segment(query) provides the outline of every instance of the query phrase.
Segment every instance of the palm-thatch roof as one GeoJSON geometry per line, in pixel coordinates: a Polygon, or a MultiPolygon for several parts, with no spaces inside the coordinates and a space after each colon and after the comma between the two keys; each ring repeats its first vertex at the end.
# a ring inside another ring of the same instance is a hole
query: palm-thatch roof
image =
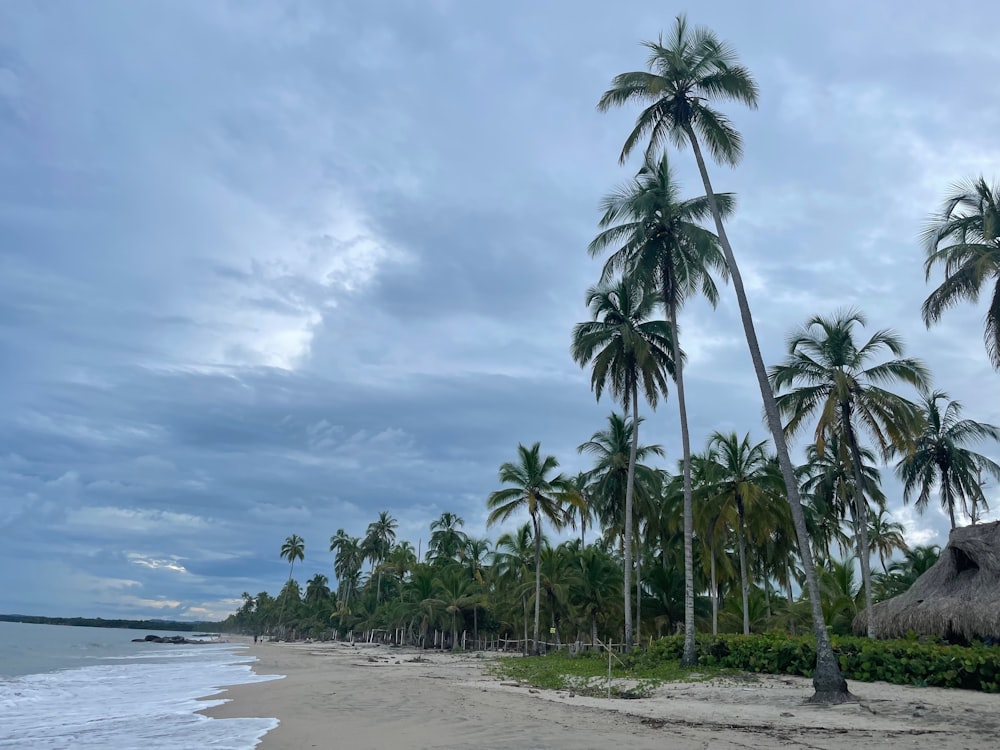
{"type": "MultiPolygon", "coordinates": [[[[952,640],[1000,639],[1000,522],[955,528],[938,561],[917,580],[905,593],[873,606],[872,613],[875,636],[881,638],[905,637],[910,631],[920,635],[939,636],[952,640]]],[[[854,619],[853,628],[858,635],[867,631],[867,611],[863,611],[854,619]]]]}

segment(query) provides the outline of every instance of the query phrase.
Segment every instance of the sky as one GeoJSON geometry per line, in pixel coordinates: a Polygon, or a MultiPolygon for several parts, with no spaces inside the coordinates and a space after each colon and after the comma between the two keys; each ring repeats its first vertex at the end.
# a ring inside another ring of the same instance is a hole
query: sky
{"type": "MultiPolygon", "coordinates": [[[[575,448],[602,427],[614,404],[593,399],[588,376],[568,356],[571,326],[588,318],[584,294],[601,270],[585,249],[597,230],[599,199],[635,174],[639,157],[620,167],[617,156],[638,110],[595,111],[614,74],[645,67],[642,41],[669,29],[684,6],[650,2],[285,1],[165,0],[56,3],[41,1],[0,4],[0,603],[0,612],[61,616],[221,618],[236,608],[241,592],[278,591],[289,571],[278,550],[292,532],[305,537],[306,552],[295,578],[333,573],[328,538],[340,527],[358,536],[382,509],[399,519],[398,537],[426,545],[429,522],[446,510],[460,514],[471,534],[485,534],[485,497],[497,487],[497,467],[536,440],[571,474],[588,467],[575,448]]],[[[759,110],[723,105],[745,138],[745,159],[736,169],[711,165],[716,190],[738,193],[738,211],[729,225],[767,364],[782,360],[786,335],[813,315],[858,306],[875,328],[893,327],[971,418],[1000,424],[999,376],[988,365],[982,341],[983,306],[960,305],[928,332],[918,312],[927,292],[919,233],[954,181],[972,176],[1000,177],[1000,83],[995,35],[1000,7],[919,0],[900,13],[892,4],[718,2],[690,8],[690,21],[709,26],[734,46],[761,86],[759,110]]],[[[767,436],[731,287],[717,308],[692,302],[681,317],[693,445],[698,450],[716,429],[767,436]]],[[[948,520],[936,509],[918,517],[887,470],[884,480],[890,506],[912,543],[946,543],[948,520]]],[[[681,453],[673,394],[644,423],[643,440],[664,444],[672,468],[681,453]]],[[[686,195],[701,192],[692,154],[670,154],[686,195]]]]}

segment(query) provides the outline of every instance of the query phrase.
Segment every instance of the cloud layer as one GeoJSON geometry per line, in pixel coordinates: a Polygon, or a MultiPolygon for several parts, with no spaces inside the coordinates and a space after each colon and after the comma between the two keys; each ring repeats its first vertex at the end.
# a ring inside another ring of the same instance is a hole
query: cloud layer
{"type": "MultiPolygon", "coordinates": [[[[0,15],[0,288],[0,388],[6,396],[0,422],[0,611],[61,615],[216,617],[231,611],[241,591],[276,590],[285,574],[277,549],[291,532],[307,538],[305,573],[332,571],[326,540],[339,526],[357,534],[383,508],[401,518],[401,534],[416,543],[441,511],[456,511],[480,534],[497,466],[536,439],[571,471],[586,467],[574,448],[599,427],[611,404],[595,404],[586,377],[568,358],[569,329],[586,315],[582,297],[600,269],[586,254],[601,195],[631,176],[616,157],[635,112],[595,113],[594,104],[614,74],[644,65],[639,39],[654,37],[672,21],[648,3],[576,4],[573,11],[521,2],[488,7],[465,3],[127,2],[107,0],[82,6],[0,8],[0,15]]],[[[972,14],[918,2],[904,18],[864,4],[755,10],[724,2],[691,15],[732,42],[760,81],[760,111],[731,111],[746,140],[746,160],[737,170],[714,169],[717,189],[740,194],[732,229],[768,363],[780,358],[785,335],[810,315],[857,304],[877,327],[895,327],[971,417],[1000,424],[1000,410],[981,342],[982,309],[959,308],[928,333],[918,317],[926,293],[918,235],[951,182],[995,167],[1000,82],[979,73],[997,65],[991,30],[1000,12],[978,6],[972,14]]],[[[729,290],[717,312],[695,303],[683,314],[695,445],[719,428],[763,434],[759,401],[729,290]]],[[[680,452],[672,400],[647,421],[650,440],[666,445],[671,466],[680,452]]],[[[944,543],[947,520],[936,511],[921,517],[902,510],[912,541],[944,543]]],[[[689,153],[672,157],[689,194],[700,189],[689,153]]],[[[899,487],[886,477],[892,508],[900,509],[899,487]]]]}

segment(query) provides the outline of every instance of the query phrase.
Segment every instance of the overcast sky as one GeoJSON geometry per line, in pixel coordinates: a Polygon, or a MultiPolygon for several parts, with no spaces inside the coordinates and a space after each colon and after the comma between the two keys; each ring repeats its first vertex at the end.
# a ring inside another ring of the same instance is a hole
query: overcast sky
{"type": "MultiPolygon", "coordinates": [[[[291,532],[307,541],[299,581],[333,568],[327,540],[340,526],[357,535],[383,509],[400,519],[400,537],[426,544],[428,522],[453,510],[479,535],[499,464],[536,439],[571,472],[587,467],[574,448],[601,427],[613,404],[594,401],[588,378],[568,357],[570,329],[587,316],[583,297],[601,265],[587,256],[602,194],[631,177],[638,165],[616,163],[636,109],[598,114],[594,105],[615,74],[645,66],[641,39],[655,38],[684,7],[656,2],[268,2],[95,0],[85,3],[17,2],[0,5],[0,579],[0,611],[51,615],[221,617],[234,609],[241,591],[278,590],[288,572],[278,549],[291,532]]],[[[970,417],[999,424],[998,375],[989,369],[982,342],[982,308],[960,306],[928,333],[918,313],[926,293],[918,233],[953,181],[981,173],[1000,178],[998,10],[987,3],[714,3],[691,8],[691,19],[730,41],[761,84],[760,110],[725,106],[745,138],[746,160],[735,170],[713,166],[716,189],[739,193],[739,209],[730,230],[769,365],[781,359],[785,335],[809,316],[856,304],[876,327],[894,327],[970,417]]],[[[767,435],[731,288],[717,312],[695,303],[682,316],[694,446],[718,429],[767,435]]],[[[889,503],[915,542],[946,542],[947,518],[902,511],[899,487],[887,476],[889,503]]],[[[680,454],[673,397],[647,420],[645,438],[666,445],[671,468],[680,454]]],[[[671,157],[688,195],[701,191],[689,151],[671,157]]]]}

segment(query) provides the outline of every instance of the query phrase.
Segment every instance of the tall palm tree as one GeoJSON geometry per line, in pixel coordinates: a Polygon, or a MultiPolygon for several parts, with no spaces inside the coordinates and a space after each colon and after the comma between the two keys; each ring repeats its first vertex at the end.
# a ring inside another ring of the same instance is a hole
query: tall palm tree
{"type": "Polygon", "coordinates": [[[314,576],[307,581],[305,596],[305,600],[310,603],[315,603],[327,600],[332,595],[328,585],[329,581],[326,575],[317,572],[314,576]]]}
{"type": "Polygon", "coordinates": [[[748,433],[741,440],[735,432],[726,433],[714,432],[709,440],[708,453],[714,457],[717,467],[714,473],[714,485],[710,491],[736,510],[737,522],[736,526],[743,604],[743,629],[745,636],[750,634],[750,584],[748,571],[747,546],[748,536],[758,539],[765,537],[763,530],[769,528],[775,516],[775,501],[777,497],[777,477],[771,459],[766,450],[767,440],[752,444],[748,433]]]}
{"type": "Polygon", "coordinates": [[[519,444],[517,461],[502,464],[498,473],[500,483],[509,486],[491,493],[486,503],[490,511],[487,521],[487,526],[504,521],[516,512],[526,509],[531,519],[535,556],[535,601],[533,643],[533,651],[540,654],[540,617],[542,521],[546,520],[556,529],[562,529],[567,523],[567,513],[564,504],[579,504],[583,502],[573,493],[571,483],[560,474],[551,476],[558,467],[558,460],[552,455],[541,457],[540,443],[536,442],[529,448],[519,444]]]}
{"type": "Polygon", "coordinates": [[[976,303],[983,289],[992,285],[991,298],[985,318],[984,339],[989,359],[994,368],[1000,370],[1000,184],[988,184],[983,176],[954,185],[939,214],[933,217],[923,235],[926,248],[925,274],[928,281],[935,265],[944,265],[945,279],[923,302],[922,313],[925,324],[929,327],[941,318],[945,310],[964,300],[976,303]]]}
{"type": "MultiPolygon", "coordinates": [[[[363,543],[367,556],[371,563],[373,574],[388,555],[396,538],[395,530],[399,523],[386,511],[381,511],[376,521],[369,524],[363,543]]],[[[379,568],[377,578],[376,601],[380,601],[382,572],[379,568]]]]}
{"type": "Polygon", "coordinates": [[[629,460],[625,504],[625,552],[624,575],[625,619],[625,648],[630,651],[633,640],[630,595],[632,558],[633,509],[635,472],[638,444],[638,403],[640,390],[651,407],[655,408],[661,394],[667,394],[667,378],[674,373],[672,337],[668,326],[662,321],[648,320],[657,303],[657,297],[643,286],[640,279],[634,276],[624,276],[616,282],[602,284],[589,290],[587,302],[594,319],[574,327],[571,351],[575,361],[582,366],[592,363],[591,384],[598,401],[605,387],[622,402],[623,408],[633,416],[632,442],[629,460]]]}
{"type": "Polygon", "coordinates": [[[710,105],[713,100],[737,101],[756,109],[759,89],[750,72],[738,63],[735,51],[708,29],[690,28],[684,15],[678,17],[669,39],[643,43],[649,50],[648,70],[617,75],[597,105],[603,111],[635,101],[647,102],[625,143],[620,157],[622,162],[643,138],[649,137],[647,153],[655,153],[667,139],[679,147],[691,145],[732,281],[748,346],[791,509],[807,586],[815,594],[809,598],[817,643],[817,663],[813,678],[816,702],[841,702],[850,696],[829,639],[818,593],[819,587],[794,470],[783,435],[781,422],[762,356],[740,269],[724,226],[723,215],[701,151],[699,134],[716,160],[733,167],[742,158],[742,138],[727,117],[710,105]]]}
{"type": "MultiPolygon", "coordinates": [[[[285,539],[280,550],[280,558],[289,561],[290,565],[290,571],[286,587],[290,587],[294,568],[295,560],[304,561],[304,539],[295,533],[285,539]]],[[[279,615],[279,627],[283,616],[286,596],[282,601],[282,605],[279,615]]]]}
{"type": "MultiPolygon", "coordinates": [[[[916,359],[903,357],[904,347],[899,336],[889,329],[878,330],[862,345],[854,340],[855,327],[867,325],[865,316],[859,310],[842,310],[830,317],[814,316],[789,338],[787,360],[771,369],[770,377],[776,394],[785,391],[776,399],[779,412],[789,418],[784,432],[791,437],[816,414],[815,441],[818,452],[823,453],[828,434],[838,433],[848,451],[855,482],[853,516],[857,533],[857,553],[861,566],[866,609],[873,605],[867,518],[868,514],[859,432],[864,432],[875,440],[885,458],[908,443],[918,422],[916,406],[911,402],[881,386],[904,382],[918,388],[924,387],[931,377],[924,364],[916,359]],[[894,357],[881,362],[873,361],[884,352],[894,357]]],[[[875,637],[873,619],[868,617],[868,637],[875,637]]]]}
{"type": "MultiPolygon", "coordinates": [[[[682,662],[686,665],[696,664],[694,609],[692,488],[691,484],[690,441],[677,320],[678,311],[689,296],[700,293],[715,307],[719,294],[710,271],[715,271],[728,279],[728,270],[716,236],[697,223],[712,215],[706,197],[680,200],[680,191],[665,153],[657,162],[647,154],[643,167],[631,183],[605,197],[600,225],[603,231],[589,244],[590,255],[597,255],[610,248],[613,252],[605,264],[603,276],[608,280],[615,272],[636,273],[659,291],[672,334],[673,360],[676,364],[675,373],[683,456],[685,601],[685,642],[682,662]]],[[[732,195],[724,194],[716,196],[724,215],[729,215],[733,205],[732,195]]]]}
{"type": "Polygon", "coordinates": [[[590,472],[580,472],[570,479],[574,491],[579,495],[583,504],[579,506],[574,505],[570,507],[569,514],[570,525],[575,529],[579,524],[581,546],[586,546],[586,531],[594,519],[594,510],[591,497],[592,487],[590,472]]]}
{"type": "Polygon", "coordinates": [[[938,487],[942,507],[948,511],[952,529],[956,528],[955,508],[960,503],[967,515],[972,515],[975,507],[987,504],[980,481],[982,471],[1000,480],[1000,465],[965,446],[971,443],[987,440],[1000,441],[1000,429],[992,425],[961,418],[962,406],[941,390],[923,394],[921,410],[923,428],[911,449],[907,451],[897,465],[897,474],[904,484],[904,501],[909,501],[916,489],[918,493],[915,505],[922,514],[927,508],[932,490],[938,487]],[[945,401],[944,409],[938,404],[945,401]]]}
{"type": "Polygon", "coordinates": [[[417,565],[417,559],[415,551],[412,545],[409,541],[404,540],[393,547],[388,556],[383,567],[395,575],[399,583],[399,597],[402,601],[404,589],[403,583],[406,576],[417,565]]]}
{"type": "MultiPolygon", "coordinates": [[[[514,531],[502,534],[497,539],[493,561],[495,570],[499,580],[512,584],[513,588],[518,589],[521,601],[524,629],[524,644],[523,653],[527,654],[528,628],[528,608],[527,597],[524,585],[531,571],[530,566],[534,553],[535,542],[532,522],[527,522],[514,531]]],[[[546,542],[544,537],[537,542],[541,545],[546,542]]]]}
{"type": "Polygon", "coordinates": [[[329,549],[335,554],[334,561],[334,572],[338,582],[338,590],[343,610],[349,611],[351,593],[356,586],[365,557],[362,539],[348,535],[344,529],[340,529],[331,537],[329,549]]]}
{"type": "Polygon", "coordinates": [[[478,605],[481,600],[481,595],[477,590],[476,582],[468,578],[463,570],[457,566],[442,569],[440,573],[434,580],[434,595],[431,601],[433,605],[441,608],[450,615],[452,637],[451,642],[451,649],[455,650],[458,646],[458,625],[457,616],[462,614],[470,608],[478,605]]]}

